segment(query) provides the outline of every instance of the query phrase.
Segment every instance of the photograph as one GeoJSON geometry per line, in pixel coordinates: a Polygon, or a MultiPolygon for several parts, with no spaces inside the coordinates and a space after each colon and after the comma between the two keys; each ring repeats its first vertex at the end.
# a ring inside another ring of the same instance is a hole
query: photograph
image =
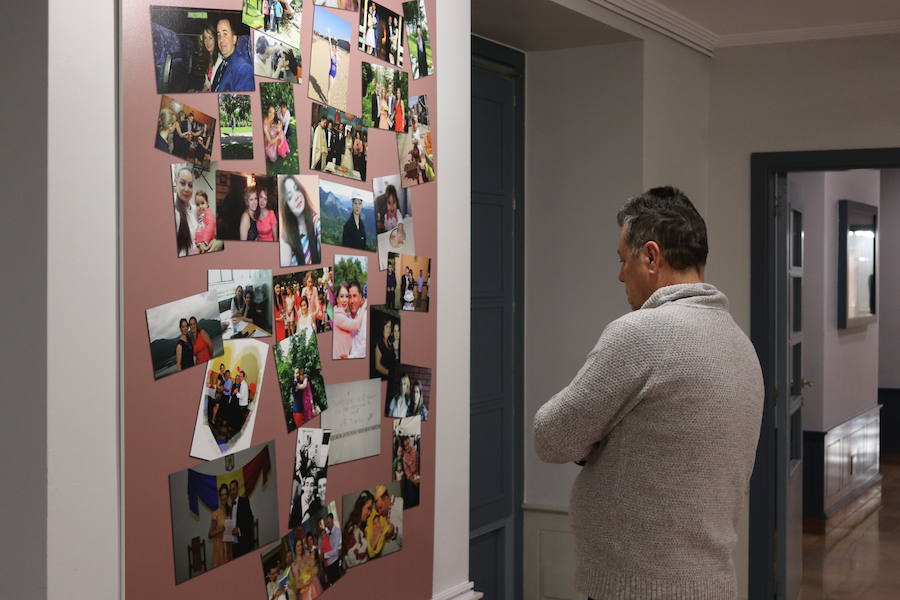
{"type": "Polygon", "coordinates": [[[373,488],[345,495],[342,499],[343,543],[343,563],[345,568],[351,568],[400,550],[402,546],[403,534],[403,500],[401,483],[396,481],[385,485],[378,485],[373,488]]]}
{"type": "Polygon", "coordinates": [[[157,93],[163,94],[193,92],[234,92],[255,90],[250,52],[251,46],[250,29],[242,22],[241,11],[163,6],[150,6],[150,18],[157,93]]]}
{"type": "Polygon", "coordinates": [[[330,433],[327,429],[313,428],[299,428],[297,435],[288,527],[294,528],[316,515],[324,508],[326,494],[330,433]]]}
{"type": "Polygon", "coordinates": [[[420,470],[421,436],[421,418],[416,416],[394,420],[393,427],[392,456],[392,480],[401,483],[403,501],[405,510],[419,505],[420,470]]]}
{"type": "Polygon", "coordinates": [[[277,213],[278,199],[276,177],[259,174],[218,170],[216,174],[217,222],[218,237],[225,240],[240,241],[274,242],[278,240],[278,217],[277,213]]]}
{"type": "Polygon", "coordinates": [[[403,67],[403,20],[402,16],[371,0],[362,0],[358,34],[358,50],[399,67],[403,67]]]}
{"type": "Polygon", "coordinates": [[[410,110],[408,104],[408,73],[388,67],[363,62],[361,67],[362,79],[362,120],[364,125],[400,133],[407,131],[410,115],[410,110]]]}
{"type": "Polygon", "coordinates": [[[297,49],[297,57],[299,61],[299,50],[301,43],[301,33],[303,0],[243,0],[242,22],[249,27],[262,32],[274,38],[281,44],[297,49]]]}
{"type": "Polygon", "coordinates": [[[371,356],[370,363],[370,378],[380,378],[389,382],[396,381],[401,354],[401,324],[400,313],[383,305],[372,305],[370,309],[371,330],[370,335],[371,356]]]}
{"type": "Polygon", "coordinates": [[[376,247],[375,218],[373,192],[321,179],[319,184],[322,230],[322,243],[358,250],[375,252],[376,247]]]}
{"type": "Polygon", "coordinates": [[[388,259],[388,254],[392,252],[398,254],[410,254],[415,255],[415,248],[414,225],[412,216],[407,216],[395,227],[377,235],[378,245],[379,271],[387,269],[388,259]]]}
{"type": "Polygon", "coordinates": [[[367,316],[368,312],[367,295],[367,274],[368,260],[366,256],[334,255],[334,275],[336,295],[333,326],[333,360],[365,358],[367,349],[367,316]]]}
{"type": "Polygon", "coordinates": [[[210,169],[211,163],[212,141],[216,126],[215,118],[163,94],[161,98],[158,120],[157,134],[155,138],[155,148],[197,165],[205,169],[210,169]]]}
{"type": "Polygon", "coordinates": [[[403,3],[403,11],[406,22],[406,32],[413,77],[417,79],[434,74],[434,70],[430,35],[427,21],[425,4],[424,0],[414,0],[403,3]]]}
{"type": "Polygon", "coordinates": [[[213,295],[219,307],[222,339],[257,338],[272,336],[272,270],[264,270],[210,269],[208,273],[208,289],[213,295]]]}
{"type": "Polygon", "coordinates": [[[402,186],[400,174],[373,178],[373,188],[375,208],[375,233],[380,234],[395,228],[406,218],[412,216],[411,192],[402,186]]]}
{"type": "Polygon", "coordinates": [[[335,465],[380,454],[382,409],[381,402],[381,379],[372,379],[325,385],[329,402],[329,409],[322,414],[321,423],[322,428],[330,430],[332,443],[329,453],[329,463],[335,465]]]}
{"type": "Polygon", "coordinates": [[[389,381],[386,397],[384,417],[403,418],[417,416],[423,420],[427,421],[429,416],[432,373],[431,368],[401,364],[395,369],[395,380],[389,381]]]}
{"type": "Polygon", "coordinates": [[[410,125],[414,122],[420,125],[430,125],[429,118],[429,112],[426,95],[418,95],[416,96],[410,96],[408,102],[410,109],[410,125]]]}
{"type": "Polygon", "coordinates": [[[176,163],[171,165],[171,172],[174,206],[177,257],[183,257],[220,251],[224,249],[224,242],[217,238],[216,205],[210,200],[215,197],[214,188],[214,180],[218,163],[212,162],[208,171],[190,163],[176,163]]]}
{"type": "Polygon", "coordinates": [[[223,341],[219,318],[219,311],[214,295],[208,292],[203,292],[183,299],[177,300],[146,310],[146,314],[154,379],[158,379],[208,361],[223,354],[223,341]]]}
{"type": "Polygon", "coordinates": [[[276,463],[274,440],[169,475],[170,504],[172,521],[172,538],[176,585],[181,583],[277,540],[279,535],[278,500],[274,467],[276,463]]]}
{"type": "Polygon", "coordinates": [[[220,132],[220,140],[222,160],[245,160],[253,158],[253,133],[250,94],[236,94],[224,93],[218,95],[220,132]]]}
{"type": "Polygon", "coordinates": [[[269,347],[266,343],[257,340],[237,339],[224,341],[224,354],[208,362],[200,396],[199,406],[190,454],[194,458],[210,460],[248,448],[251,443],[269,347]]]}
{"type": "Polygon", "coordinates": [[[334,293],[333,270],[330,266],[317,269],[302,271],[275,276],[272,280],[274,297],[275,341],[278,342],[311,325],[317,334],[331,330],[334,312],[334,293]]]}
{"type": "Polygon", "coordinates": [[[336,583],[345,574],[341,556],[342,542],[342,532],[336,502],[333,501],[298,527],[293,528],[276,543],[261,551],[262,568],[268,600],[311,600],[318,597],[323,591],[336,583]]]}
{"type": "Polygon", "coordinates": [[[358,11],[359,7],[359,0],[314,0],[314,4],[317,6],[323,6],[343,10],[358,11]]]}
{"type": "Polygon", "coordinates": [[[343,111],[348,110],[348,95],[350,64],[350,40],[352,29],[351,23],[322,8],[315,8],[311,51],[308,74],[308,96],[311,100],[322,103],[343,111]]]}
{"type": "Polygon", "coordinates": [[[425,312],[429,311],[430,298],[429,293],[431,281],[431,259],[427,257],[392,253],[388,253],[387,285],[387,307],[397,310],[425,312]]]}
{"type": "Polygon", "coordinates": [[[402,176],[402,182],[403,188],[434,181],[436,177],[431,131],[428,126],[410,123],[409,132],[397,134],[397,140],[400,172],[402,176]]]}
{"type": "Polygon", "coordinates": [[[279,175],[277,179],[279,194],[280,231],[279,246],[280,266],[285,267],[320,264],[322,260],[321,253],[321,230],[318,197],[319,176],[309,175],[279,175]]]}
{"type": "Polygon", "coordinates": [[[297,136],[296,117],[292,114],[294,110],[294,101],[293,84],[286,82],[261,82],[259,86],[262,111],[262,125],[267,174],[271,176],[279,174],[299,174],[299,157],[297,136]]]}
{"type": "Polygon", "coordinates": [[[288,434],[327,409],[328,405],[316,333],[311,327],[307,327],[275,344],[273,349],[284,415],[288,434]]]}
{"type": "Polygon", "coordinates": [[[256,76],[298,84],[302,82],[302,64],[300,50],[290,46],[260,31],[253,31],[254,62],[254,72],[256,76]]]}
{"type": "Polygon", "coordinates": [[[313,103],[311,119],[311,169],[329,173],[339,176],[362,181],[366,179],[367,144],[368,128],[363,126],[361,119],[329,107],[313,103]]]}

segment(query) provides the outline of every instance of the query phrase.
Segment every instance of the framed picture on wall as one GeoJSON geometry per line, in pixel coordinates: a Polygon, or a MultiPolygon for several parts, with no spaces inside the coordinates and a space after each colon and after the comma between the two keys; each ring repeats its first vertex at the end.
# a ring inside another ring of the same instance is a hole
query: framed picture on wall
{"type": "Polygon", "coordinates": [[[864,326],[877,320],[876,307],[877,292],[876,279],[876,263],[878,242],[877,227],[878,207],[847,200],[839,200],[838,205],[839,216],[838,255],[838,328],[843,329],[864,326]]]}

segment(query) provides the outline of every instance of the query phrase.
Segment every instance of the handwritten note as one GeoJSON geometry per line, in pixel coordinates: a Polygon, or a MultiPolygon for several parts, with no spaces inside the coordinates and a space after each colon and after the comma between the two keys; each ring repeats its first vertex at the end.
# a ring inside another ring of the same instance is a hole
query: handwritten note
{"type": "Polygon", "coordinates": [[[329,454],[329,463],[333,465],[380,454],[381,424],[381,379],[370,379],[351,382],[326,385],[326,393],[329,403],[328,409],[322,413],[322,428],[331,430],[329,454]]]}

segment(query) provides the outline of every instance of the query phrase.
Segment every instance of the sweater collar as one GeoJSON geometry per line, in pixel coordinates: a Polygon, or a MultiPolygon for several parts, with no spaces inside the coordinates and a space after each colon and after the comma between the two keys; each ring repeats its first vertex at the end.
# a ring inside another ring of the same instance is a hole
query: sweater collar
{"type": "Polygon", "coordinates": [[[666,286],[657,290],[646,300],[640,309],[648,309],[655,308],[668,303],[677,301],[682,304],[689,304],[704,307],[728,310],[728,298],[713,285],[706,283],[690,283],[666,286]]]}

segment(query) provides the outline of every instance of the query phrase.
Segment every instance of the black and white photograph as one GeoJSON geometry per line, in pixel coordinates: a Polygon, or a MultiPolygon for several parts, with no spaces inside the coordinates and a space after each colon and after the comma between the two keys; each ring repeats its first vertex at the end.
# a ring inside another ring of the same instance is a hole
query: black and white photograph
{"type": "Polygon", "coordinates": [[[214,294],[205,292],[174,301],[146,310],[146,314],[154,379],[158,379],[198,365],[203,365],[211,359],[222,355],[224,350],[219,317],[219,311],[214,294]]]}
{"type": "Polygon", "coordinates": [[[220,319],[223,339],[268,337],[272,335],[272,271],[260,269],[209,269],[208,274],[208,290],[214,294],[220,311],[220,319]]]}
{"type": "Polygon", "coordinates": [[[378,455],[381,447],[381,423],[382,419],[381,390],[381,378],[370,379],[325,385],[329,401],[329,409],[322,413],[321,427],[330,430],[332,442],[329,453],[329,462],[333,465],[378,455]]]}
{"type": "Polygon", "coordinates": [[[288,526],[293,528],[319,513],[324,507],[329,459],[330,430],[315,428],[300,428],[297,433],[297,437],[291,495],[291,501],[288,526]]]}

